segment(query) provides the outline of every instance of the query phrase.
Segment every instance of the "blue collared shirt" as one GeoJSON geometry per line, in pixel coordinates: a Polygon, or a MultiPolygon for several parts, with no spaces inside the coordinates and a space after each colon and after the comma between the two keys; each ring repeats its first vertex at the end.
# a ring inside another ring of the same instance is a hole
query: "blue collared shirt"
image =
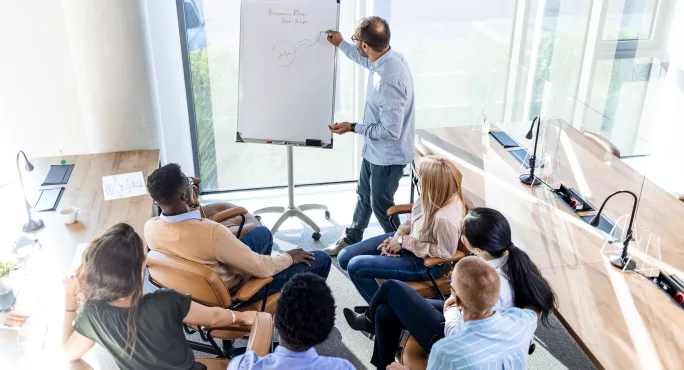
{"type": "Polygon", "coordinates": [[[345,40],[338,47],[347,57],[370,71],[366,92],[366,101],[363,122],[356,125],[355,130],[359,135],[364,135],[363,158],[376,165],[405,165],[413,161],[415,146],[415,106],[413,80],[407,64],[402,55],[391,49],[375,61],[371,63],[368,59],[360,55],[356,47],[345,40]]]}
{"type": "Polygon", "coordinates": [[[200,220],[202,219],[201,214],[199,210],[195,210],[189,212],[172,216],[166,216],[162,213],[159,217],[162,221],[170,223],[177,223],[189,220],[195,219],[200,220]]]}
{"type": "Polygon", "coordinates": [[[528,350],[537,326],[537,314],[530,310],[514,307],[502,312],[498,312],[486,319],[465,322],[462,329],[457,335],[441,339],[433,345],[428,361],[428,370],[461,369],[527,369],[528,350]]]}
{"type": "Polygon", "coordinates": [[[319,356],[313,347],[304,352],[295,352],[285,348],[282,346],[278,346],[273,353],[269,354],[264,357],[260,358],[252,351],[240,356],[234,358],[229,362],[228,370],[259,370],[282,369],[315,370],[325,369],[326,370],[355,370],[355,367],[348,361],[344,359],[331,357],[319,356]]]}

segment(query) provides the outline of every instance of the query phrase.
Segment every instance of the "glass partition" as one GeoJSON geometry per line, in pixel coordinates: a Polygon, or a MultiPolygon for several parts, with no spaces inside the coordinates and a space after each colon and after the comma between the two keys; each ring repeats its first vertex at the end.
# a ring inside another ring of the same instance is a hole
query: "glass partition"
{"type": "MultiPolygon", "coordinates": [[[[541,117],[537,147],[535,173],[547,184],[530,190],[535,197],[573,213],[586,221],[590,220],[607,197],[617,190],[628,190],[640,197],[644,185],[649,159],[648,155],[642,156],[637,169],[621,158],[620,150],[599,132],[590,129],[605,124],[615,125],[612,120],[591,107],[577,100],[565,91],[558,89],[525,66],[517,65],[512,72],[519,77],[516,86],[509,90],[510,94],[506,96],[504,118],[499,121],[490,120],[488,125],[479,125],[474,136],[482,136],[481,131],[500,130],[506,133],[518,147],[505,148],[489,134],[480,148],[483,155],[480,168],[491,178],[509,182],[513,174],[517,176],[529,173],[529,160],[534,150],[537,126],[531,127],[534,117],[541,117]],[[565,196],[553,190],[561,188],[568,189],[565,196]],[[535,86],[534,93],[528,87],[535,86]],[[531,129],[531,139],[527,136],[531,129]]],[[[606,232],[610,232],[611,222],[615,222],[619,217],[631,213],[631,201],[621,196],[605,205],[601,227],[606,232]]],[[[639,146],[643,153],[650,153],[649,140],[638,131],[627,128],[620,131],[620,135],[632,138],[639,146]]],[[[497,116],[495,99],[488,99],[484,110],[486,116],[497,116]]]]}

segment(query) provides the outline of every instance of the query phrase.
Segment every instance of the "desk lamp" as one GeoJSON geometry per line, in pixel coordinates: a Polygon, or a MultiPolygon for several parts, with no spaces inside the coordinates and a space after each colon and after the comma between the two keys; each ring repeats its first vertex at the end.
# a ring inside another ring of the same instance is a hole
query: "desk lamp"
{"type": "Polygon", "coordinates": [[[534,146],[533,154],[529,160],[530,174],[521,175],[519,179],[524,184],[533,187],[539,186],[542,182],[535,174],[534,176],[536,158],[537,148],[540,129],[540,117],[535,117],[532,122],[531,126],[528,132],[525,137],[529,140],[532,139],[532,133],[535,123],[537,123],[537,128],[534,146]]]}
{"type": "Polygon", "coordinates": [[[33,171],[34,167],[29,161],[26,156],[24,152],[20,150],[17,155],[16,159],[20,182],[22,188],[22,192],[24,196],[24,200],[27,217],[27,222],[23,225],[22,230],[24,232],[32,232],[40,229],[44,227],[44,223],[41,219],[33,220],[31,212],[31,207],[26,197],[26,195],[22,176],[21,171],[19,164],[21,155],[23,156],[25,163],[25,168],[27,172],[33,171]]]}
{"type": "Polygon", "coordinates": [[[590,225],[597,227],[600,222],[600,218],[604,207],[610,198],[621,193],[629,193],[634,199],[634,201],[629,224],[623,244],[623,249],[621,255],[616,255],[611,257],[610,261],[614,266],[623,270],[624,271],[632,271],[636,266],[636,262],[628,257],[628,247],[629,243],[633,238],[633,225],[635,217],[637,204],[637,197],[633,192],[626,190],[619,190],[610,195],[605,199],[598,212],[590,221],[590,225]]]}

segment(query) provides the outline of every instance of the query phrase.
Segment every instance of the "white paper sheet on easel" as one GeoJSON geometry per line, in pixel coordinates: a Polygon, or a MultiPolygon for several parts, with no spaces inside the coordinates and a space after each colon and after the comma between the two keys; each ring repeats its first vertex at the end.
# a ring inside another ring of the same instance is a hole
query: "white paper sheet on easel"
{"type": "Polygon", "coordinates": [[[147,194],[146,188],[142,172],[133,172],[135,173],[130,173],[111,176],[102,176],[104,195],[104,200],[111,200],[137,196],[147,194]]]}

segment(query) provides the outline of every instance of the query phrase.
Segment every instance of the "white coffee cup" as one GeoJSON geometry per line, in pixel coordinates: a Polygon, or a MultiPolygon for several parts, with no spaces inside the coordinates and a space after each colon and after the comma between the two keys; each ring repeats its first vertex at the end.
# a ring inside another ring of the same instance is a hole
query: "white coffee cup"
{"type": "Polygon", "coordinates": [[[76,222],[77,220],[77,216],[80,211],[80,208],[74,207],[68,207],[60,210],[60,214],[65,224],[72,224],[76,222]]]}

